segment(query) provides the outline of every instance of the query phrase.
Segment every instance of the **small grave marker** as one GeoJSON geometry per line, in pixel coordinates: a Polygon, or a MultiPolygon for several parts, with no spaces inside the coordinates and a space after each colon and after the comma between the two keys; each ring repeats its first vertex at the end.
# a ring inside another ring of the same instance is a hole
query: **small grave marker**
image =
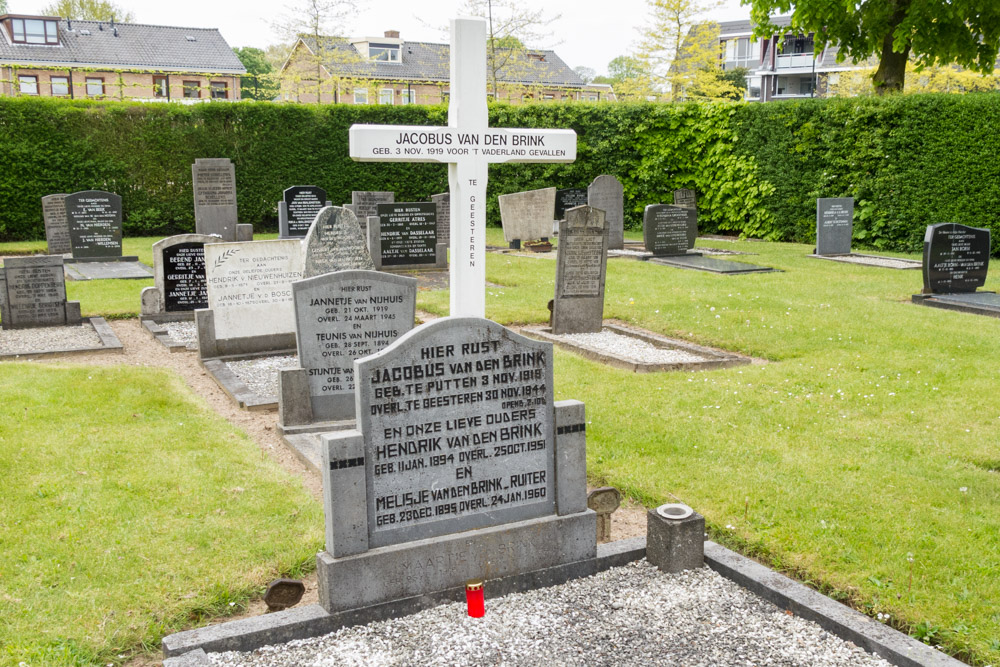
{"type": "Polygon", "coordinates": [[[570,188],[566,189],[559,189],[556,191],[555,210],[555,220],[563,220],[567,211],[578,206],[583,206],[588,204],[588,190],[585,188],[570,188]]]}
{"type": "Polygon", "coordinates": [[[304,238],[316,216],[323,207],[332,205],[327,199],[327,193],[323,188],[316,186],[293,186],[284,190],[282,199],[279,203],[278,215],[279,219],[279,238],[304,238]]]}
{"type": "Polygon", "coordinates": [[[609,232],[609,238],[608,245],[609,249],[624,249],[624,206],[623,187],[616,177],[609,175],[600,175],[594,179],[588,188],[588,198],[587,203],[592,207],[605,211],[609,232]]]}
{"type": "Polygon", "coordinates": [[[615,487],[601,487],[589,492],[587,500],[588,507],[597,513],[597,543],[603,543],[611,541],[611,526],[612,514],[620,507],[621,495],[615,487]]]}
{"type": "Polygon", "coordinates": [[[697,209],[673,205],[654,204],[645,207],[643,219],[644,248],[655,256],[668,256],[687,255],[689,250],[694,247],[697,236],[697,209]]]}
{"type": "Polygon", "coordinates": [[[65,201],[67,194],[52,194],[41,198],[47,245],[47,254],[52,255],[68,254],[72,252],[65,201]]]}
{"type": "Polygon", "coordinates": [[[437,242],[437,206],[433,203],[423,202],[378,204],[377,215],[370,218],[367,226],[368,246],[376,270],[402,270],[422,268],[447,268],[447,242],[437,242]]]}
{"type": "Polygon", "coordinates": [[[556,334],[600,332],[603,326],[603,312],[608,240],[608,229],[604,212],[589,206],[581,206],[566,211],[566,219],[559,222],[559,247],[557,258],[556,283],[552,314],[552,332],[556,334]]]}
{"type": "Polygon", "coordinates": [[[673,195],[673,203],[675,206],[679,206],[691,208],[697,208],[697,199],[696,192],[692,189],[685,189],[674,190],[673,195]]]}
{"type": "Polygon", "coordinates": [[[0,329],[17,329],[80,324],[81,320],[79,302],[68,302],[66,296],[63,258],[57,255],[14,258],[5,258],[0,273],[0,329]]]}
{"type": "Polygon", "coordinates": [[[851,255],[854,200],[850,197],[843,198],[818,198],[816,215],[817,235],[816,255],[851,255]]]}
{"type": "Polygon", "coordinates": [[[395,199],[395,192],[387,191],[352,191],[352,198],[351,209],[359,220],[365,219],[368,217],[377,215],[377,209],[378,205],[383,204],[394,203],[395,199]]]}

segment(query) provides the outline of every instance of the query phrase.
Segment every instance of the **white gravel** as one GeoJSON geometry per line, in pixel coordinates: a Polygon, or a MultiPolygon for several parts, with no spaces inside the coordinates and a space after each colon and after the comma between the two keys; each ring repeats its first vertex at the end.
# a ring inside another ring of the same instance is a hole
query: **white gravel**
{"type": "Polygon", "coordinates": [[[247,653],[230,652],[209,655],[214,665],[279,666],[340,666],[435,665],[477,666],[496,665],[570,665],[631,666],[670,665],[699,666],[748,665],[886,667],[890,664],[822,630],[819,626],[788,614],[707,568],[671,575],[663,574],[643,560],[564,585],[486,600],[486,616],[477,620],[467,616],[464,603],[443,605],[408,617],[342,629],[326,636],[266,647],[247,653]]]}
{"type": "Polygon", "coordinates": [[[286,355],[284,356],[263,357],[227,362],[227,366],[242,380],[253,393],[259,396],[278,396],[278,377],[280,369],[298,367],[298,355],[286,355]]]}
{"type": "Polygon", "coordinates": [[[81,325],[5,330],[0,330],[0,354],[21,354],[45,352],[63,350],[75,350],[102,347],[101,340],[91,324],[88,322],[81,325]]]}
{"type": "Polygon", "coordinates": [[[899,269],[912,269],[921,265],[913,261],[909,261],[888,257],[867,256],[861,255],[847,255],[827,258],[837,261],[848,263],[899,269]]]}
{"type": "Polygon", "coordinates": [[[590,349],[624,358],[632,362],[654,364],[703,362],[707,357],[682,350],[657,347],[644,340],[624,335],[605,329],[598,333],[564,334],[559,337],[566,340],[590,349]]]}
{"type": "Polygon", "coordinates": [[[163,324],[171,340],[184,344],[189,349],[197,349],[197,331],[196,324],[192,321],[182,321],[178,322],[170,322],[163,324]]]}

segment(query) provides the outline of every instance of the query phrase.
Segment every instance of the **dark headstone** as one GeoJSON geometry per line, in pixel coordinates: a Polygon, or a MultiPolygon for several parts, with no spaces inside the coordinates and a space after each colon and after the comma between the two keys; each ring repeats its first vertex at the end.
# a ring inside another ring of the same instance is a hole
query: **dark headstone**
{"type": "Polygon", "coordinates": [[[47,254],[52,255],[60,255],[70,253],[71,247],[65,202],[66,194],[53,194],[41,198],[47,245],[47,254]]]}
{"type": "Polygon", "coordinates": [[[693,248],[697,237],[697,209],[673,205],[654,204],[645,207],[643,219],[644,248],[655,256],[664,256],[685,255],[689,249],[693,248]]]}
{"type": "Polygon", "coordinates": [[[436,262],[437,228],[436,214],[437,208],[434,203],[404,203],[380,204],[376,208],[379,221],[379,247],[369,246],[381,255],[381,266],[422,265],[432,265],[436,262]]]}
{"type": "Polygon", "coordinates": [[[79,302],[67,302],[66,297],[63,258],[59,256],[33,256],[17,258],[6,258],[0,273],[0,328],[13,329],[80,324],[79,302]]]}
{"type": "Polygon", "coordinates": [[[679,206],[691,208],[697,208],[697,198],[695,190],[685,188],[676,190],[673,193],[673,203],[675,206],[679,206]]]}
{"type": "Polygon", "coordinates": [[[303,242],[305,254],[304,279],[335,271],[356,269],[365,270],[374,270],[374,264],[365,243],[358,220],[353,213],[341,207],[326,207],[321,210],[303,242]]]}
{"type": "Polygon", "coordinates": [[[239,241],[237,230],[238,218],[234,164],[227,158],[196,159],[192,167],[193,191],[196,226],[196,232],[200,234],[214,234],[220,236],[223,241],[239,241]]]}
{"type": "Polygon", "coordinates": [[[159,315],[169,312],[188,312],[208,307],[204,245],[221,241],[218,237],[195,234],[183,234],[165,238],[153,244],[153,274],[155,285],[142,290],[142,315],[159,315]]]}
{"type": "Polygon", "coordinates": [[[608,249],[622,249],[624,245],[624,206],[623,187],[616,177],[609,175],[600,175],[594,179],[588,188],[588,205],[601,210],[605,211],[609,232],[608,249]]]}
{"type": "Polygon", "coordinates": [[[377,215],[377,208],[378,204],[394,203],[394,192],[386,191],[352,191],[352,201],[353,211],[358,219],[362,220],[368,217],[377,215]]]}
{"type": "Polygon", "coordinates": [[[954,223],[943,223],[928,226],[925,235],[923,261],[924,293],[954,293],[973,292],[985,283],[988,269],[991,237],[988,229],[976,228],[954,223]]]}
{"type": "Polygon", "coordinates": [[[555,220],[563,220],[567,210],[580,206],[588,205],[588,192],[586,188],[569,188],[567,189],[557,189],[556,193],[555,208],[555,220]]]}
{"type": "Polygon", "coordinates": [[[450,193],[433,194],[430,198],[433,203],[437,206],[437,238],[439,243],[450,244],[450,213],[451,209],[450,204],[450,193]]]}
{"type": "Polygon", "coordinates": [[[327,205],[327,193],[323,188],[316,186],[293,186],[283,191],[283,198],[279,205],[279,232],[281,238],[302,238],[306,236],[310,226],[321,209],[327,205]]]}
{"type": "Polygon", "coordinates": [[[65,204],[73,258],[106,258],[110,260],[122,257],[122,212],[121,197],[113,193],[102,191],[83,191],[65,196],[65,204]]]}
{"type": "Polygon", "coordinates": [[[816,255],[842,255],[851,253],[854,199],[850,197],[844,198],[818,198],[816,206],[817,240],[816,255]]]}
{"type": "Polygon", "coordinates": [[[555,334],[601,332],[603,325],[603,313],[608,241],[608,229],[604,212],[588,206],[580,206],[567,211],[565,220],[560,221],[555,294],[552,317],[552,330],[555,334]]]}

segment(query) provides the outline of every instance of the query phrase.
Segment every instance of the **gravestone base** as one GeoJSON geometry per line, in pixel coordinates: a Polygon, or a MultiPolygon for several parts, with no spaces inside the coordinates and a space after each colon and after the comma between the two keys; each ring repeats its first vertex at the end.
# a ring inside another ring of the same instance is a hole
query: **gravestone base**
{"type": "Polygon", "coordinates": [[[240,223],[236,225],[236,242],[246,242],[253,241],[253,225],[251,224],[240,223]]]}
{"type": "Polygon", "coordinates": [[[656,257],[650,256],[646,261],[656,264],[678,268],[696,270],[725,275],[735,275],[753,273],[776,272],[780,270],[769,267],[726,260],[715,259],[710,257],[688,255],[684,256],[664,257],[660,256],[656,257]]]}
{"type": "Polygon", "coordinates": [[[149,266],[137,261],[137,257],[126,257],[124,258],[89,258],[73,260],[65,260],[64,271],[67,279],[75,281],[82,281],[112,279],[149,279],[154,277],[153,271],[149,266]]]}
{"type": "Polygon", "coordinates": [[[992,292],[980,291],[980,292],[945,294],[920,294],[912,296],[912,301],[920,305],[992,317],[1000,317],[1000,294],[992,292]]]}
{"type": "Polygon", "coordinates": [[[317,572],[320,604],[329,614],[340,613],[386,603],[403,602],[411,598],[439,594],[464,586],[466,579],[484,578],[488,589],[492,580],[515,575],[531,577],[558,566],[576,567],[583,577],[596,571],[596,514],[592,509],[563,516],[550,516],[372,549],[358,555],[336,558],[324,551],[317,555],[317,572]]]}
{"type": "Polygon", "coordinates": [[[322,474],[322,460],[321,437],[324,434],[337,431],[356,429],[356,423],[353,419],[336,422],[322,422],[300,427],[283,427],[279,421],[278,430],[282,441],[297,458],[308,468],[317,474],[322,474]]]}
{"type": "Polygon", "coordinates": [[[195,320],[198,332],[199,358],[203,360],[217,359],[224,360],[270,355],[295,354],[296,350],[295,333],[283,333],[253,336],[240,338],[218,339],[215,334],[215,322],[213,309],[200,309],[195,311],[195,320]]]}

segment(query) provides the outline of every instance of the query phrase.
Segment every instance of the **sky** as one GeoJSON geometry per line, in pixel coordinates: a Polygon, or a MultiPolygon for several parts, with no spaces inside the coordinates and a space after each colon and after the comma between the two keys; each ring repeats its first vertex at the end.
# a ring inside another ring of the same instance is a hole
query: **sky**
{"type": "MultiPolygon", "coordinates": [[[[548,44],[528,44],[533,47],[553,49],[570,67],[586,66],[601,74],[606,72],[608,61],[632,51],[648,14],[646,0],[616,0],[612,2],[591,0],[546,0],[547,16],[561,15],[550,27],[554,38],[548,44]]],[[[168,0],[114,0],[119,6],[132,11],[138,23],[191,27],[218,28],[231,46],[265,46],[283,41],[271,24],[289,11],[282,0],[168,0]]],[[[446,42],[448,21],[459,15],[465,0],[358,0],[359,9],[346,24],[346,34],[352,37],[378,36],[391,29],[400,31],[401,38],[411,41],[446,42]]],[[[739,0],[725,0],[724,6],[705,16],[716,21],[744,19],[749,17],[749,8],[739,6],[739,0]]],[[[36,15],[51,0],[8,0],[9,12],[36,15]]],[[[294,6],[297,0],[287,0],[287,5],[294,6]]]]}

